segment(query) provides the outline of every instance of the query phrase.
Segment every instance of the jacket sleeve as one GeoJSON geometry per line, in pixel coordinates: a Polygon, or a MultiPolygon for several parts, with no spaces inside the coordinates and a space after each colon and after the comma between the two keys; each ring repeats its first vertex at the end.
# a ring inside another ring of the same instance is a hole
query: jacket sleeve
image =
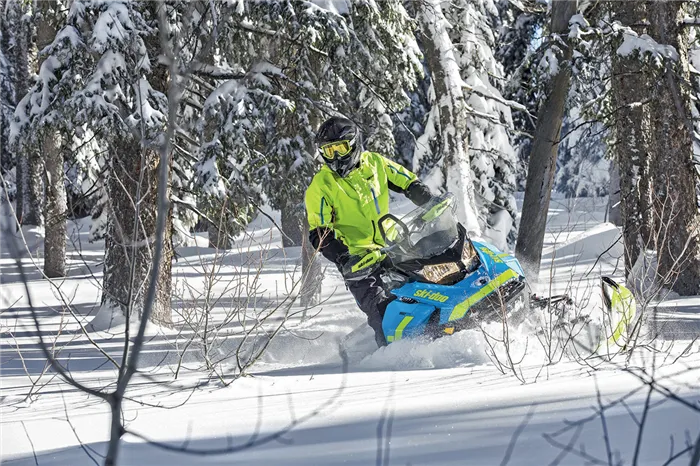
{"type": "Polygon", "coordinates": [[[417,176],[404,167],[382,156],[382,161],[384,164],[387,175],[388,181],[400,190],[402,190],[397,192],[404,192],[410,184],[417,180],[417,176]]]}
{"type": "Polygon", "coordinates": [[[433,197],[428,187],[418,179],[416,175],[404,167],[392,161],[382,157],[386,168],[389,187],[392,191],[403,194],[416,205],[422,205],[428,202],[433,197]]]}
{"type": "Polygon", "coordinates": [[[309,227],[309,239],[314,248],[322,253],[325,258],[338,265],[342,259],[348,255],[348,247],[336,238],[332,226],[332,207],[324,194],[313,181],[306,192],[305,203],[309,227]]]}

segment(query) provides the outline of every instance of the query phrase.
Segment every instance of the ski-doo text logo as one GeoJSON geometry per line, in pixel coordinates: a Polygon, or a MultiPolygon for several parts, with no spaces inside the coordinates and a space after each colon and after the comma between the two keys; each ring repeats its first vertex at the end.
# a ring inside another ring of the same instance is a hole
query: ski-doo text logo
{"type": "Polygon", "coordinates": [[[481,247],[480,250],[490,257],[496,263],[503,263],[503,260],[494,253],[493,251],[486,247],[481,247]]]}
{"type": "Polygon", "coordinates": [[[443,303],[449,299],[448,296],[443,295],[438,292],[431,292],[427,290],[417,290],[414,294],[415,297],[425,298],[431,300],[443,303]]]}

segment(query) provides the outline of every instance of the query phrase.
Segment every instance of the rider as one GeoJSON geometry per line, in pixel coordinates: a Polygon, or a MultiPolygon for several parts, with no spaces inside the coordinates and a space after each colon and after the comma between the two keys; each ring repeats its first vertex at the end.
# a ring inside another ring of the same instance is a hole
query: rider
{"type": "Polygon", "coordinates": [[[332,117],[321,125],[316,136],[319,152],[325,164],[314,177],[306,192],[305,200],[312,245],[337,266],[341,273],[345,273],[346,285],[360,308],[367,316],[368,323],[375,333],[375,338],[379,346],[387,345],[382,328],[382,320],[388,303],[395,298],[383,289],[379,269],[359,280],[349,280],[348,272],[357,273],[382,261],[385,256],[379,251],[385,245],[378,227],[378,220],[389,211],[389,190],[404,194],[416,205],[422,205],[431,200],[432,196],[429,189],[409,170],[377,153],[364,151],[361,132],[352,121],[341,117],[332,117]]]}

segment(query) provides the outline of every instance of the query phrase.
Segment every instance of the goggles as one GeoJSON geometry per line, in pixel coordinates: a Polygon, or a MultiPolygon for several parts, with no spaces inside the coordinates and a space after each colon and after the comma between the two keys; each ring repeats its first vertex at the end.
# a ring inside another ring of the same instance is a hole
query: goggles
{"type": "Polygon", "coordinates": [[[345,140],[341,141],[337,141],[325,144],[320,146],[319,149],[323,157],[328,160],[333,160],[337,156],[342,158],[347,155],[351,152],[351,146],[349,141],[345,140]]]}

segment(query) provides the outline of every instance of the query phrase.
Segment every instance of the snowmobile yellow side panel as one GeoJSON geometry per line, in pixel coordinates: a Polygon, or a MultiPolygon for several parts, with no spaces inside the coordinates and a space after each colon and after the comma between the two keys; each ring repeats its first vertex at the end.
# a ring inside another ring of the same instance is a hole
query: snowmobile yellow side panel
{"type": "Polygon", "coordinates": [[[406,327],[413,319],[413,315],[406,315],[397,327],[394,335],[387,336],[387,341],[391,342],[399,340],[403,337],[403,332],[406,327]]]}
{"type": "Polygon", "coordinates": [[[470,308],[509,281],[518,277],[518,273],[509,268],[494,279],[485,284],[480,290],[455,306],[448,320],[451,321],[462,319],[466,314],[470,308]]]}

